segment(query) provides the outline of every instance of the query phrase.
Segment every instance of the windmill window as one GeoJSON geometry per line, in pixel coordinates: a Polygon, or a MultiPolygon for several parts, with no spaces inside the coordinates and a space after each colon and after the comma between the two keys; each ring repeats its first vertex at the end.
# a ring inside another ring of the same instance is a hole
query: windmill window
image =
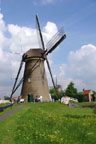
{"type": "Polygon", "coordinates": [[[31,81],[31,79],[29,77],[28,80],[29,84],[31,81]]]}

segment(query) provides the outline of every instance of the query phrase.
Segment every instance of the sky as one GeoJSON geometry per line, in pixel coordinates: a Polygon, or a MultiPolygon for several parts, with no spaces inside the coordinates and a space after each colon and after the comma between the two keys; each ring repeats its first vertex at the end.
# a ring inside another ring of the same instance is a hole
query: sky
{"type": "MultiPolygon", "coordinates": [[[[36,24],[35,15],[37,14],[39,18],[42,33],[45,45],[59,29],[63,26],[66,34],[66,38],[52,53],[48,55],[48,57],[55,82],[57,77],[57,83],[61,85],[64,91],[68,85],[71,81],[74,82],[74,86],[80,91],[84,89],[91,89],[96,91],[96,0],[37,0],[0,0],[0,97],[6,95],[10,95],[12,88],[19,66],[21,59],[21,55],[25,52],[31,48],[38,48],[40,47],[37,36],[36,31],[36,24]],[[15,53],[20,53],[20,55],[16,55],[15,53]]],[[[46,63],[45,64],[46,71],[49,87],[52,83],[48,71],[46,63]]],[[[16,94],[19,95],[20,92],[20,88],[16,94]]],[[[23,69],[20,76],[20,78],[23,74],[23,69]]]]}

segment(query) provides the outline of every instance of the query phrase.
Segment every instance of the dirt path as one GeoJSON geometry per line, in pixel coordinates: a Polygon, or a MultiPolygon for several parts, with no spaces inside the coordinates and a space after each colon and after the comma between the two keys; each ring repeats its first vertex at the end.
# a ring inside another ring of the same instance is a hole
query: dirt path
{"type": "Polygon", "coordinates": [[[20,106],[15,109],[14,109],[11,111],[1,116],[0,117],[0,122],[8,117],[19,110],[24,106],[22,105],[20,105],[20,106]]]}
{"type": "Polygon", "coordinates": [[[78,108],[80,108],[83,107],[77,104],[74,104],[69,102],[69,107],[78,108]]]}

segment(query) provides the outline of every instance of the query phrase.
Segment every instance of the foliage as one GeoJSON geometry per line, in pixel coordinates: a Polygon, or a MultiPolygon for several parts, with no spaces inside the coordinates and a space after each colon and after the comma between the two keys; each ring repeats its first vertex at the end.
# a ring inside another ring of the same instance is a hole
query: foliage
{"type": "Polygon", "coordinates": [[[61,99],[64,94],[65,94],[64,91],[60,91],[59,93],[58,91],[58,99],[61,99]]]}
{"type": "Polygon", "coordinates": [[[51,89],[50,90],[50,94],[52,95],[56,95],[56,92],[54,88],[53,88],[51,89]]]}
{"type": "Polygon", "coordinates": [[[94,101],[96,101],[96,92],[94,92],[94,101]]]}
{"type": "Polygon", "coordinates": [[[79,103],[80,102],[84,102],[84,97],[82,93],[78,93],[77,95],[79,103]]]}
{"type": "Polygon", "coordinates": [[[54,89],[53,87],[51,90],[50,88],[50,92],[51,96],[55,96],[55,100],[62,99],[60,98],[64,95],[64,91],[60,91],[59,93],[59,91],[54,89]]]}
{"type": "Polygon", "coordinates": [[[79,97],[76,95],[78,95],[77,90],[78,89],[74,88],[74,84],[75,83],[71,82],[70,83],[65,91],[65,94],[70,97],[77,98],[79,97]]]}
{"type": "Polygon", "coordinates": [[[26,144],[83,144],[95,144],[96,140],[96,123],[95,125],[96,119],[96,115],[94,114],[92,109],[86,108],[72,108],[72,109],[62,104],[58,103],[31,103],[27,104],[25,103],[23,108],[5,120],[1,123],[0,124],[0,143],[3,144],[21,144],[19,143],[26,144]]]}
{"type": "Polygon", "coordinates": [[[6,96],[4,96],[5,101],[6,100],[10,100],[10,97],[6,96]]]}

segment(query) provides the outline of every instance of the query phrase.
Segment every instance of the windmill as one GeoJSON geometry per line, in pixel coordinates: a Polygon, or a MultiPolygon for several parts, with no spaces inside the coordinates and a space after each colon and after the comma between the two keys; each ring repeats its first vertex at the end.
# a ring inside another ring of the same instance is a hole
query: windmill
{"type": "Polygon", "coordinates": [[[66,37],[66,33],[65,35],[64,31],[62,27],[52,38],[46,45],[47,49],[45,49],[45,47],[41,31],[39,21],[37,16],[36,14],[36,19],[37,27],[39,34],[40,40],[42,47],[42,48],[33,49],[29,49],[26,53],[23,54],[19,69],[15,80],[10,98],[11,100],[13,95],[20,85],[22,84],[21,95],[25,100],[26,101],[28,101],[28,94],[33,94],[35,96],[42,96],[43,99],[41,100],[46,101],[50,101],[49,91],[48,86],[46,75],[44,64],[44,61],[46,61],[51,78],[54,88],[56,89],[54,80],[52,74],[48,59],[47,60],[47,55],[53,51],[66,37]],[[24,75],[21,80],[20,80],[18,84],[17,83],[20,72],[22,68],[22,66],[25,61],[25,66],[24,75]]]}

